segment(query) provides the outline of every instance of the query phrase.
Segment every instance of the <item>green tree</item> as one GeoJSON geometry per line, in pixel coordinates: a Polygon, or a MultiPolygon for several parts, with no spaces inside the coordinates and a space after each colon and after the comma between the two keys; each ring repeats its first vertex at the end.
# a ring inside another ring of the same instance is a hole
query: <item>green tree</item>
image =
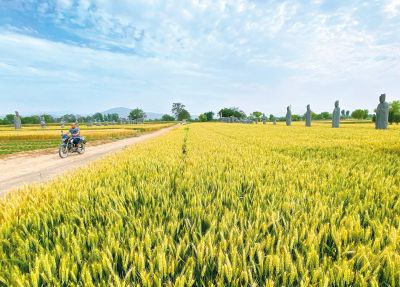
{"type": "Polygon", "coordinates": [[[76,116],[72,114],[67,114],[63,116],[62,117],[66,123],[69,123],[76,122],[76,116]]]}
{"type": "Polygon", "coordinates": [[[44,119],[44,121],[47,123],[54,123],[55,121],[55,120],[52,116],[47,114],[44,114],[40,116],[44,119]]]}
{"type": "MultiPolygon", "coordinates": [[[[81,123],[87,123],[94,120],[93,119],[91,116],[80,116],[79,121],[81,123]]],[[[57,121],[59,121],[58,119],[57,121]]]]}
{"type": "Polygon", "coordinates": [[[181,103],[173,103],[171,111],[175,116],[176,119],[180,121],[182,120],[186,120],[190,119],[190,113],[186,110],[185,105],[184,105],[181,103]]]}
{"type": "Polygon", "coordinates": [[[173,103],[171,111],[175,116],[178,120],[179,116],[179,114],[183,112],[184,109],[185,111],[185,105],[184,105],[181,103],[173,103]]]}
{"type": "Polygon", "coordinates": [[[318,114],[313,112],[311,112],[311,119],[314,120],[320,120],[321,118],[322,117],[318,114]]]}
{"type": "Polygon", "coordinates": [[[173,121],[176,119],[172,116],[167,114],[164,114],[161,119],[163,121],[173,121]]]}
{"type": "Polygon", "coordinates": [[[351,113],[351,117],[355,119],[359,119],[359,120],[363,119],[367,119],[368,117],[368,110],[358,109],[355,110],[351,113]]]}
{"type": "Polygon", "coordinates": [[[261,113],[263,112],[258,111],[254,111],[252,114],[253,117],[257,120],[259,120],[263,114],[261,113]]]}
{"type": "Polygon", "coordinates": [[[327,120],[332,118],[331,114],[328,112],[323,112],[320,114],[320,118],[323,120],[327,120]]]}
{"type": "Polygon", "coordinates": [[[200,114],[199,119],[199,121],[203,122],[207,122],[208,120],[206,115],[204,114],[200,114]]]}
{"type": "Polygon", "coordinates": [[[292,121],[298,121],[302,120],[302,116],[296,114],[292,114],[292,121]]]}
{"type": "Polygon", "coordinates": [[[272,114],[269,115],[269,120],[272,121],[274,120],[274,115],[272,114]]]}
{"type": "MultiPolygon", "coordinates": [[[[118,122],[120,119],[119,114],[115,113],[111,114],[102,115],[102,117],[104,121],[108,121],[112,122],[113,121],[118,122]]],[[[100,113],[96,113],[93,117],[96,115],[96,117],[101,118],[100,115],[101,115],[100,113]]]]}
{"type": "Polygon", "coordinates": [[[185,109],[182,109],[178,115],[177,119],[179,120],[177,121],[188,120],[189,120],[191,116],[190,117],[190,113],[185,109]]]}
{"type": "Polygon", "coordinates": [[[230,108],[224,108],[219,111],[218,114],[221,117],[235,117],[241,119],[242,119],[246,118],[246,114],[242,111],[240,110],[236,107],[232,107],[230,108]]]}
{"type": "Polygon", "coordinates": [[[129,119],[133,120],[142,119],[140,118],[145,118],[146,116],[146,115],[143,111],[142,109],[136,108],[137,109],[133,109],[130,113],[128,117],[129,119]]]}
{"type": "Polygon", "coordinates": [[[203,114],[206,115],[207,119],[207,121],[212,121],[214,118],[214,112],[210,111],[203,114]]]}
{"type": "Polygon", "coordinates": [[[398,124],[400,121],[400,101],[397,100],[390,103],[389,108],[389,123],[394,123],[398,124]]]}
{"type": "Polygon", "coordinates": [[[12,114],[7,114],[3,120],[4,124],[13,124],[14,122],[14,115],[12,114]]]}
{"type": "Polygon", "coordinates": [[[32,115],[34,116],[22,117],[21,118],[21,123],[24,124],[39,124],[40,122],[40,117],[36,115],[32,115]]]}
{"type": "Polygon", "coordinates": [[[106,121],[110,122],[114,121],[118,122],[119,120],[119,115],[116,113],[112,113],[114,114],[106,114],[102,115],[104,121],[106,121]]]}
{"type": "Polygon", "coordinates": [[[95,113],[92,117],[94,121],[103,121],[103,114],[101,113],[95,113]]]}

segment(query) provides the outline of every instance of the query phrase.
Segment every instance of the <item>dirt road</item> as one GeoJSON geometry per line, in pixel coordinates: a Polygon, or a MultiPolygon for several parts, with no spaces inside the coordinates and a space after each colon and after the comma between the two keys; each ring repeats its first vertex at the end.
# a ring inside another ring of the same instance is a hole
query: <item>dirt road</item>
{"type": "Polygon", "coordinates": [[[105,144],[98,146],[88,147],[84,155],[72,154],[67,158],[61,159],[56,151],[52,154],[36,155],[31,155],[24,157],[19,157],[0,160],[0,198],[8,192],[12,190],[24,186],[22,185],[47,181],[68,171],[87,165],[88,163],[120,150],[128,146],[143,142],[164,134],[177,126],[173,126],[158,131],[142,135],[138,137],[124,139],[114,142],[105,144]]]}

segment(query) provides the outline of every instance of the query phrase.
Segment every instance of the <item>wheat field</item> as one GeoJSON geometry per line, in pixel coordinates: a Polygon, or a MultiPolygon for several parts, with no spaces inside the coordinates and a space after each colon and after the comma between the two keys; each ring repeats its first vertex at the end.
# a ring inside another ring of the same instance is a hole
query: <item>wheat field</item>
{"type": "MultiPolygon", "coordinates": [[[[16,130],[10,126],[0,126],[0,157],[21,152],[40,150],[57,147],[61,141],[61,128],[55,125],[49,126],[43,129],[37,125],[33,125],[29,126],[24,126],[21,130],[16,130]]],[[[91,144],[94,141],[107,141],[120,139],[139,135],[141,133],[152,132],[173,125],[173,123],[157,123],[155,124],[129,125],[94,126],[90,127],[82,125],[81,127],[81,135],[85,137],[91,144]]],[[[63,130],[64,134],[68,131],[69,127],[67,124],[63,130]]]]}
{"type": "Polygon", "coordinates": [[[316,125],[309,129],[298,123],[293,126],[222,124],[210,123],[181,126],[158,138],[130,148],[45,185],[28,187],[10,194],[0,201],[0,286],[369,286],[400,286],[400,129],[394,125],[387,131],[375,131],[372,124],[352,124],[339,129],[332,129],[327,125],[316,125]]]}

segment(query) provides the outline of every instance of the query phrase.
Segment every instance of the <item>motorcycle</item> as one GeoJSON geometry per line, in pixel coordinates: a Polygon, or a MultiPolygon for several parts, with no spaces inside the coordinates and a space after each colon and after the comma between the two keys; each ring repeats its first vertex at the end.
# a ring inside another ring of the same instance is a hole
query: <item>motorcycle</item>
{"type": "Polygon", "coordinates": [[[67,135],[62,132],[61,133],[61,144],[59,147],[59,156],[62,158],[67,158],[70,153],[74,153],[75,152],[79,154],[84,154],[85,150],[86,141],[84,137],[80,137],[78,143],[74,145],[74,139],[67,135]]]}

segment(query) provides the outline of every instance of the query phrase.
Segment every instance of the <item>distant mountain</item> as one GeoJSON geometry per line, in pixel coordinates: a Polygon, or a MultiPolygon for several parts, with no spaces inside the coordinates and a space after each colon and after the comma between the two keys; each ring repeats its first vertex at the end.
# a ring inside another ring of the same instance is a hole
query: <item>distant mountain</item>
{"type": "MultiPolygon", "coordinates": [[[[122,118],[127,118],[132,109],[127,108],[123,107],[119,107],[115,108],[109,109],[101,113],[104,114],[111,114],[115,113],[119,115],[122,118]]],[[[145,112],[147,116],[146,119],[152,120],[159,119],[163,116],[163,114],[150,112],[145,112]]]]}
{"type": "Polygon", "coordinates": [[[156,113],[150,112],[145,112],[147,117],[145,118],[148,119],[154,120],[161,119],[163,115],[163,114],[156,113]]]}
{"type": "Polygon", "coordinates": [[[115,107],[117,108],[112,108],[107,110],[101,113],[104,114],[117,114],[122,118],[127,118],[132,109],[127,108],[123,107],[115,107]]]}

